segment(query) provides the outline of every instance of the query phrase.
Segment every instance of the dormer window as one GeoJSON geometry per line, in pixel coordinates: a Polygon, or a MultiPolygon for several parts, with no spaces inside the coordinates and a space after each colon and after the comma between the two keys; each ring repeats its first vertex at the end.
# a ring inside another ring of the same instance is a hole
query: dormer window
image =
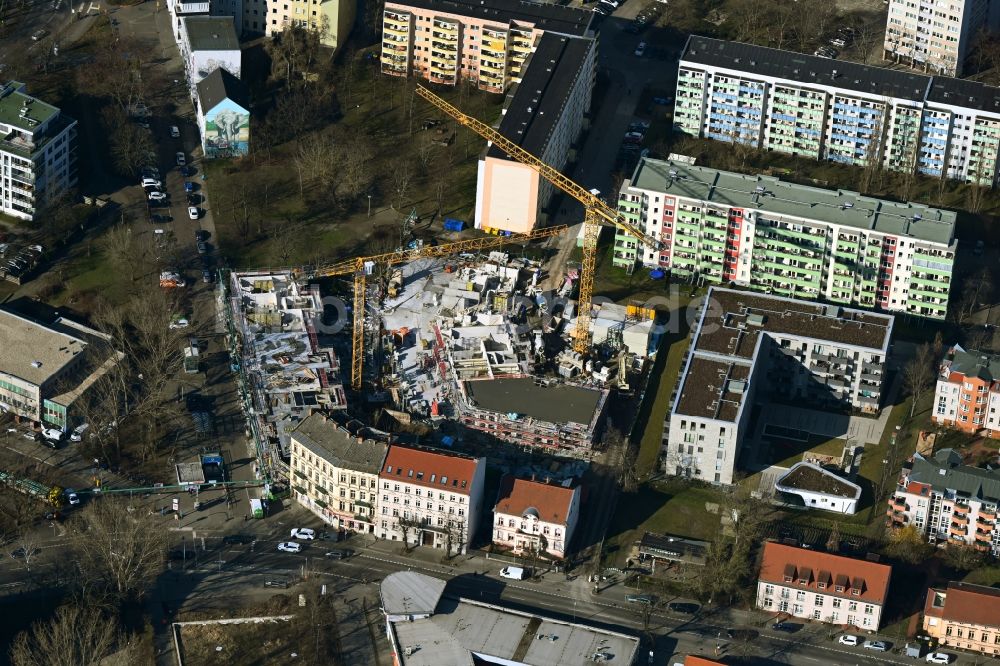
{"type": "Polygon", "coordinates": [[[856,596],[860,596],[861,590],[856,588],[854,589],[852,589],[852,595],[856,596]]]}
{"type": "Polygon", "coordinates": [[[818,589],[825,589],[826,587],[826,583],[822,581],[819,581],[817,585],[818,589]]]}
{"type": "Polygon", "coordinates": [[[844,591],[844,587],[840,585],[837,585],[835,589],[837,593],[843,593],[844,591]]]}

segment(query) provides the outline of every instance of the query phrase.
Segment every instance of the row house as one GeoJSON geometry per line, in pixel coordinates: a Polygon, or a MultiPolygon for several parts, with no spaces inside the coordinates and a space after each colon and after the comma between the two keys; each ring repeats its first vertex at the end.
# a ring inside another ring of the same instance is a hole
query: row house
{"type": "Polygon", "coordinates": [[[659,250],[647,249],[621,228],[616,229],[613,264],[626,268],[640,261],[645,267],[667,269],[682,277],[696,276],[710,283],[730,282],[764,292],[939,319],[946,317],[955,251],[956,213],[920,204],[879,199],[844,190],[831,190],[785,182],[775,177],[746,175],[671,161],[642,158],[630,179],[623,182],[618,197],[619,213],[662,243],[659,250]]]}
{"type": "Polygon", "coordinates": [[[834,305],[820,305],[790,298],[712,287],[705,298],[693,333],[691,345],[664,428],[665,442],[661,456],[665,473],[720,484],[732,484],[740,448],[748,433],[750,411],[759,390],[790,403],[800,402],[837,409],[849,408],[874,414],[879,409],[894,318],[834,305]]]}
{"type": "Polygon", "coordinates": [[[768,541],[764,546],[757,586],[756,606],[769,612],[874,632],[880,627],[883,610],[887,600],[892,570],[891,566],[868,560],[861,560],[768,541]]]}
{"type": "Polygon", "coordinates": [[[378,474],[389,447],[384,443],[352,435],[318,412],[305,418],[290,435],[291,466],[291,486],[297,501],[332,526],[344,532],[375,533],[378,474]]]}
{"type": "Polygon", "coordinates": [[[492,543],[517,555],[541,555],[561,559],[566,557],[580,515],[580,488],[506,475],[501,481],[496,504],[494,508],[492,543]]]}
{"type": "Polygon", "coordinates": [[[936,383],[932,419],[935,423],[956,429],[969,434],[982,433],[991,438],[1000,437],[1000,358],[995,355],[981,352],[966,352],[960,345],[954,345],[946,354],[940,365],[936,383]]]}
{"type": "Polygon", "coordinates": [[[391,445],[379,473],[379,490],[376,534],[383,539],[398,540],[414,546],[422,545],[446,550],[448,554],[465,553],[477,530],[482,507],[486,459],[426,448],[391,445]]]}
{"type": "Polygon", "coordinates": [[[979,652],[996,658],[1000,653],[1000,590],[990,587],[952,581],[944,589],[932,588],[927,591],[923,615],[923,630],[937,641],[939,645],[979,652]]]}
{"type": "Polygon", "coordinates": [[[997,526],[997,512],[1000,507],[1000,470],[986,469],[965,465],[960,455],[951,449],[944,449],[929,458],[916,454],[902,471],[895,491],[888,501],[887,524],[891,527],[914,526],[930,543],[966,546],[1000,557],[1000,530],[997,526]]]}
{"type": "Polygon", "coordinates": [[[750,145],[761,149],[862,167],[869,166],[897,171],[914,172],[992,187],[999,175],[997,156],[1000,139],[1000,90],[979,82],[872,67],[860,64],[691,35],[680,58],[673,128],[688,135],[750,145]]]}

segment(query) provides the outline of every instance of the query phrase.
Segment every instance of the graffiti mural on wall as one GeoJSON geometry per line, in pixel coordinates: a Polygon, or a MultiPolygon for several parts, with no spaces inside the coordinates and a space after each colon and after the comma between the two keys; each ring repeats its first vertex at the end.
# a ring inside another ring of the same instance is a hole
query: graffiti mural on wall
{"type": "Polygon", "coordinates": [[[248,149],[249,133],[249,113],[243,108],[229,100],[225,100],[215,107],[206,115],[205,124],[205,153],[207,158],[230,157],[245,155],[248,149]]]}

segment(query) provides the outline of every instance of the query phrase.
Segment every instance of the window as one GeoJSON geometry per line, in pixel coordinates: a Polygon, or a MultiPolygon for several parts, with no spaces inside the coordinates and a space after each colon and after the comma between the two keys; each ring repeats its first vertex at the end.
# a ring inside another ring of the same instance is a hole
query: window
{"type": "Polygon", "coordinates": [[[866,604],[864,607],[864,613],[870,615],[874,612],[874,606],[870,604],[866,604]]]}
{"type": "Polygon", "coordinates": [[[817,606],[823,606],[825,603],[825,599],[823,595],[816,595],[814,600],[814,604],[817,606]]]}
{"type": "Polygon", "coordinates": [[[764,594],[769,596],[773,594],[774,590],[774,586],[769,584],[766,584],[764,590],[764,594]]]}

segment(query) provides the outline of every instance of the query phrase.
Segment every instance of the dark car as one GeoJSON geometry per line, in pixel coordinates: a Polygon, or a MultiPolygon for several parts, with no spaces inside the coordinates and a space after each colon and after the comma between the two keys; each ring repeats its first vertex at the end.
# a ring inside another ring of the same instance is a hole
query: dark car
{"type": "Polygon", "coordinates": [[[784,621],[775,622],[772,626],[772,630],[780,631],[788,633],[793,633],[797,631],[801,628],[801,625],[784,621]]]}
{"type": "Polygon", "coordinates": [[[743,640],[748,641],[755,640],[759,635],[758,631],[750,629],[735,628],[727,630],[727,634],[730,639],[737,640],[743,640]]]}
{"type": "Polygon", "coordinates": [[[187,199],[189,206],[198,206],[201,202],[201,197],[198,193],[187,194],[187,199]]]}
{"type": "Polygon", "coordinates": [[[207,241],[209,234],[206,230],[199,229],[195,231],[195,238],[196,242],[200,242],[207,241]]]}
{"type": "Polygon", "coordinates": [[[180,173],[184,178],[194,175],[195,171],[193,167],[189,165],[184,166],[180,167],[180,173]]]}
{"type": "Polygon", "coordinates": [[[208,251],[208,246],[206,242],[202,241],[197,241],[197,250],[199,254],[206,254],[208,251]]]}
{"type": "Polygon", "coordinates": [[[326,553],[326,557],[330,559],[340,560],[350,558],[354,553],[354,551],[349,549],[342,550],[331,550],[326,553]]]}
{"type": "Polygon", "coordinates": [[[20,547],[11,552],[10,556],[15,559],[18,559],[36,555],[40,550],[37,548],[30,548],[20,547]]]}
{"type": "Polygon", "coordinates": [[[214,274],[211,270],[207,269],[203,269],[202,274],[202,283],[209,283],[213,282],[214,278],[214,274]]]}
{"type": "Polygon", "coordinates": [[[172,217],[167,214],[153,214],[151,217],[151,221],[154,223],[167,223],[172,221],[172,217]]]}
{"type": "Polygon", "coordinates": [[[671,611],[683,614],[696,614],[700,609],[700,605],[693,603],[676,602],[668,604],[668,609],[671,611]]]}
{"type": "Polygon", "coordinates": [[[223,537],[223,543],[229,545],[243,545],[250,544],[256,541],[256,538],[250,535],[238,534],[233,535],[227,535],[223,537]]]}

